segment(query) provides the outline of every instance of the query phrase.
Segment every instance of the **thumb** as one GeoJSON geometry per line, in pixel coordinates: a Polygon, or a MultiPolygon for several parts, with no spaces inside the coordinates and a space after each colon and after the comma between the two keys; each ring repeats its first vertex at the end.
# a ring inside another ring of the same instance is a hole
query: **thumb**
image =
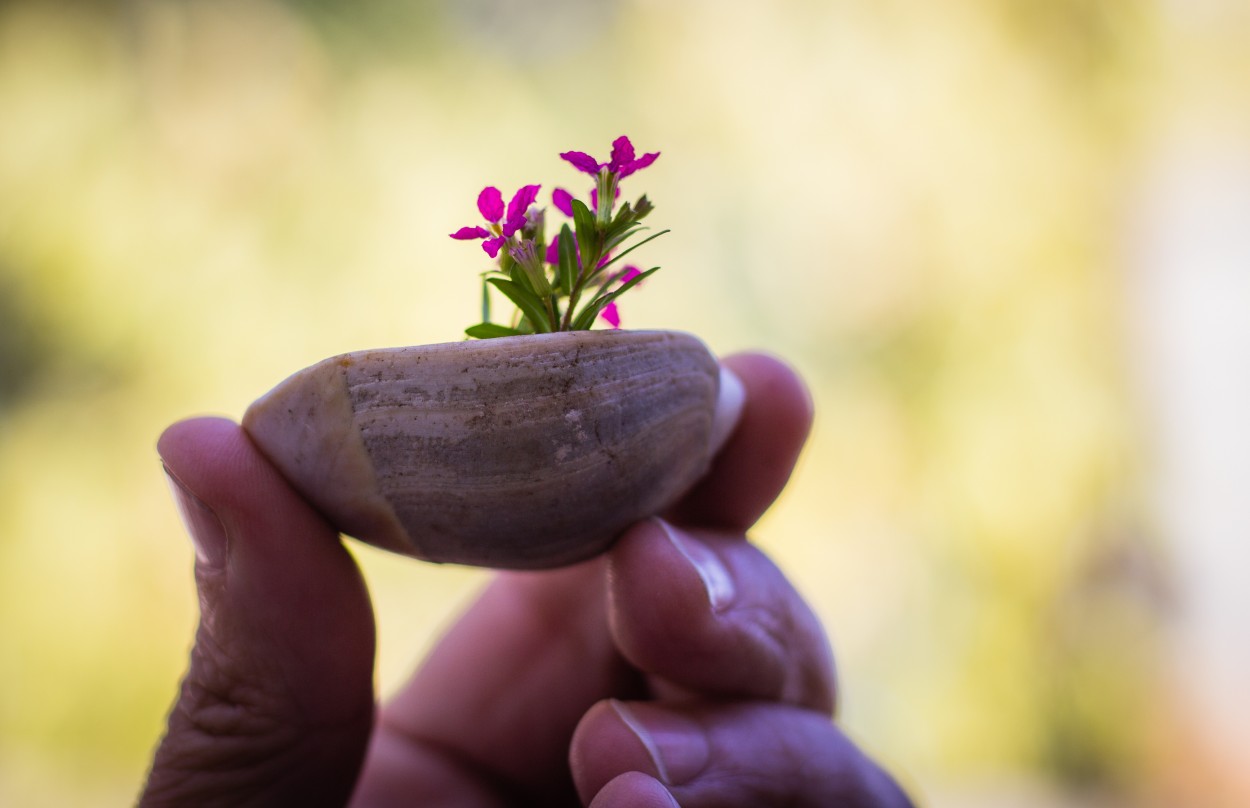
{"type": "Polygon", "coordinates": [[[195,567],[201,617],[187,672],[153,763],[140,805],[343,805],[350,796],[364,756],[373,722],[372,672],[375,634],[368,594],[355,563],[332,528],[290,488],[236,424],[222,419],[197,419],[174,424],[157,442],[178,504],[197,551],[195,567]]]}

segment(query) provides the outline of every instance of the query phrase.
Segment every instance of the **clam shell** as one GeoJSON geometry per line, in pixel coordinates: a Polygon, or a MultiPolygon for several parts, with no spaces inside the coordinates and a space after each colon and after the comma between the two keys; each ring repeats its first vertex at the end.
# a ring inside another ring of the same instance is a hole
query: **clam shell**
{"type": "Polygon", "coordinates": [[[706,472],[713,450],[713,423],[720,382],[718,364],[699,339],[678,332],[564,332],[560,333],[357,352],[330,358],[294,374],[248,408],[242,424],[257,445],[297,490],[343,532],[374,545],[427,560],[506,568],[547,568],[572,563],[602,552],[626,526],[670,506],[706,472]]]}

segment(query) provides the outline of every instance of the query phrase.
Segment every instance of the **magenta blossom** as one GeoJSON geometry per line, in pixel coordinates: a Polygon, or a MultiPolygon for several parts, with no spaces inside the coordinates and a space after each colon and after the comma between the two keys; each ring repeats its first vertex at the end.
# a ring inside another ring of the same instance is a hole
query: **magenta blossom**
{"type": "Polygon", "coordinates": [[[561,153],[560,156],[582,172],[598,177],[601,171],[605,168],[618,179],[626,177],[652,164],[659,155],[659,152],[645,154],[641,157],[636,157],[634,148],[628,137],[622,136],[614,140],[611,158],[608,162],[600,163],[584,152],[572,151],[561,153]]]}
{"type": "Polygon", "coordinates": [[[526,213],[536,199],[541,185],[527,185],[521,187],[514,195],[505,209],[501,192],[493,186],[484,187],[478,198],[477,205],[479,211],[490,227],[466,226],[451,234],[451,238],[459,240],[482,239],[482,248],[492,258],[496,258],[503,244],[527,223],[526,213]]]}
{"type": "Polygon", "coordinates": [[[619,329],[621,321],[617,305],[615,301],[607,304],[600,313],[600,317],[606,321],[613,330],[619,329]]]}
{"type": "Polygon", "coordinates": [[[567,190],[558,187],[553,190],[552,197],[553,204],[566,216],[570,218],[574,216],[572,205],[573,197],[567,190]]]}
{"type": "Polygon", "coordinates": [[[579,170],[596,178],[596,187],[592,195],[592,202],[598,224],[605,226],[612,220],[613,208],[619,192],[619,181],[654,162],[660,153],[649,153],[637,158],[633,145],[627,137],[621,136],[614,141],[611,158],[608,162],[600,163],[586,153],[574,151],[562,153],[561,157],[579,170]]]}
{"type": "Polygon", "coordinates": [[[618,298],[659,267],[644,272],[624,262],[633,249],[669,231],[640,236],[647,228],[640,224],[656,207],[645,194],[626,202],[620,186],[624,179],[657,161],[660,152],[639,154],[628,137],[622,136],[612,142],[610,157],[602,163],[584,152],[568,151],[559,156],[579,170],[595,177],[577,198],[567,187],[556,187],[539,201],[540,185],[522,185],[509,200],[495,187],[484,188],[476,198],[482,219],[449,235],[456,240],[477,241],[494,262],[481,274],[483,321],[465,330],[469,337],[481,339],[515,335],[622,327],[618,298]],[[492,301],[500,293],[517,306],[505,323],[491,322],[492,301]],[[546,225],[555,223],[554,234],[546,225]]]}

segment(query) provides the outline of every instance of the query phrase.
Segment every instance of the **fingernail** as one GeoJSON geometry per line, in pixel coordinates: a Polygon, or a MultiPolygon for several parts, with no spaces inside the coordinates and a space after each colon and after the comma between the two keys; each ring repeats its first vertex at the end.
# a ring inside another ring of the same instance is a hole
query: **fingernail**
{"type": "Polygon", "coordinates": [[[701,727],[691,719],[657,707],[636,703],[629,705],[614,699],[610,704],[621,720],[637,738],[646,751],[655,768],[655,776],[666,785],[678,785],[688,782],[705,769],[709,760],[709,750],[707,738],[701,727]]]}
{"type": "Polygon", "coordinates": [[[731,575],[718,556],[704,544],[685,535],[668,522],[656,517],[653,521],[661,528],[672,545],[697,573],[704,586],[711,609],[715,612],[722,610],[732,601],[735,593],[735,586],[731,575]]]}
{"type": "Polygon", "coordinates": [[[166,467],[165,472],[181,518],[193,542],[198,562],[208,569],[224,569],[228,553],[228,537],[223,525],[214,512],[201,500],[197,497],[166,467]]]}
{"type": "Polygon", "coordinates": [[[722,366],[720,370],[719,392],[713,416],[710,442],[713,456],[721,449],[736,427],[741,415],[745,401],[745,389],[739,378],[728,369],[722,366]]]}

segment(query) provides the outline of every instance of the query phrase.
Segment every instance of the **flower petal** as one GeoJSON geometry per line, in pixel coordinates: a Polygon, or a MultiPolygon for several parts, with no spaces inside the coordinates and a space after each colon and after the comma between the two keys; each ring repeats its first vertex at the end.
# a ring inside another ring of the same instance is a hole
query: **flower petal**
{"type": "Polygon", "coordinates": [[[640,158],[633,160],[620,169],[619,176],[623,178],[651,165],[660,154],[659,152],[645,154],[640,158]]]}
{"type": "Polygon", "coordinates": [[[573,217],[573,211],[571,203],[573,199],[572,195],[567,191],[561,188],[555,188],[552,194],[552,200],[554,205],[566,216],[573,217]]]}
{"type": "Polygon", "coordinates": [[[478,197],[477,204],[480,213],[488,222],[497,223],[503,218],[504,210],[502,195],[498,188],[488,186],[482,190],[478,197]]]}
{"type": "Polygon", "coordinates": [[[614,301],[609,303],[601,310],[600,315],[613,329],[619,329],[621,321],[616,303],[614,301]]]}
{"type": "Polygon", "coordinates": [[[585,153],[574,151],[562,153],[559,156],[573,165],[577,169],[593,176],[597,176],[601,167],[599,163],[592,157],[585,153]]]}
{"type": "Polygon", "coordinates": [[[513,196],[508,206],[506,217],[509,223],[519,215],[523,217],[528,209],[534,202],[541,187],[540,185],[527,185],[521,187],[513,196]]]}
{"type": "Polygon", "coordinates": [[[485,238],[489,237],[490,233],[485,228],[479,227],[466,226],[449,235],[451,238],[459,240],[467,240],[485,238]]]}
{"type": "Polygon", "coordinates": [[[627,283],[634,278],[641,274],[641,270],[636,265],[626,265],[621,272],[618,279],[621,284],[627,283]]]}
{"type": "Polygon", "coordinates": [[[490,238],[482,242],[482,248],[492,259],[497,257],[501,247],[506,239],[500,235],[500,237],[490,238]]]}
{"type": "Polygon", "coordinates": [[[621,136],[614,141],[609,166],[609,170],[615,173],[620,172],[622,168],[633,162],[635,158],[635,150],[629,138],[625,136],[621,136]]]}

